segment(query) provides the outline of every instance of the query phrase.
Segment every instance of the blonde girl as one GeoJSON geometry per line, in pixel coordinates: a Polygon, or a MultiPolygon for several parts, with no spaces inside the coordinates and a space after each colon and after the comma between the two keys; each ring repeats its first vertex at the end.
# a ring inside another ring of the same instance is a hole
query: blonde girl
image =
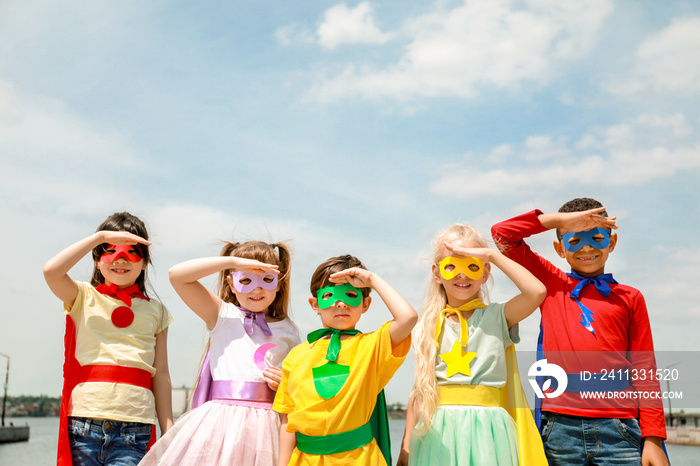
{"type": "Polygon", "coordinates": [[[415,330],[416,371],[414,388],[411,394],[405,434],[398,464],[423,465],[446,464],[473,465],[518,465],[520,456],[516,423],[511,415],[502,405],[501,397],[508,398],[502,391],[508,378],[507,349],[519,341],[517,323],[534,312],[545,296],[545,287],[524,268],[487,246],[483,237],[469,225],[456,224],[439,235],[434,246],[427,296],[421,310],[422,316],[415,330]],[[504,303],[487,304],[485,284],[490,277],[492,264],[497,267],[519,288],[521,293],[504,303]]]}
{"type": "Polygon", "coordinates": [[[110,216],[97,228],[97,232],[69,246],[46,263],[44,267],[45,280],[53,293],[63,302],[66,321],[64,379],[59,430],[58,465],[106,464],[137,465],[154,439],[156,414],[163,434],[172,426],[171,387],[167,356],[167,328],[173,319],[162,304],[148,296],[146,288],[146,268],[151,263],[147,228],[139,218],[127,212],[120,212],[110,216]],[[67,273],[88,253],[95,263],[91,283],[73,280],[67,273]]]}
{"type": "Polygon", "coordinates": [[[267,244],[256,240],[243,243],[225,243],[220,256],[191,260],[172,267],[169,273],[171,283],[186,305],[203,320],[211,337],[192,401],[192,409],[182,416],[168,434],[162,438],[142,461],[142,465],[175,465],[184,464],[272,466],[277,464],[280,420],[278,415],[270,408],[281,379],[281,364],[288,352],[300,342],[297,328],[289,318],[288,309],[289,302],[290,252],[284,243],[267,244]],[[218,295],[208,290],[199,280],[218,272],[218,295]]]}

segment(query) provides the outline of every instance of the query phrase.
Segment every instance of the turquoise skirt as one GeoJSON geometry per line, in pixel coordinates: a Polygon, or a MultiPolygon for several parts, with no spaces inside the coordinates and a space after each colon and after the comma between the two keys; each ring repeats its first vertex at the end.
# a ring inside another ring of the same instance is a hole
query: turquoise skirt
{"type": "Polygon", "coordinates": [[[515,422],[505,409],[498,407],[487,407],[446,405],[438,407],[433,417],[431,430],[421,436],[414,431],[411,437],[409,456],[409,466],[451,465],[496,466],[518,466],[518,446],[515,422]]]}

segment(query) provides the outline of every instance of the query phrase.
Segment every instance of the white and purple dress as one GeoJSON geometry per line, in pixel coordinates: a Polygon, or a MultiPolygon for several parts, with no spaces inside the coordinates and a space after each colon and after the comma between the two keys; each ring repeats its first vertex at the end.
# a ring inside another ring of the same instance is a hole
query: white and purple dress
{"type": "Polygon", "coordinates": [[[230,303],[223,302],[216,325],[210,332],[210,347],[203,363],[198,385],[193,396],[191,409],[177,420],[175,424],[154,446],[139,465],[278,465],[280,420],[278,414],[271,409],[275,394],[264,381],[262,370],[267,366],[281,367],[282,362],[290,350],[300,343],[298,328],[288,319],[275,322],[259,323],[246,318],[245,311],[230,303]],[[267,326],[272,334],[267,336],[267,326]]]}

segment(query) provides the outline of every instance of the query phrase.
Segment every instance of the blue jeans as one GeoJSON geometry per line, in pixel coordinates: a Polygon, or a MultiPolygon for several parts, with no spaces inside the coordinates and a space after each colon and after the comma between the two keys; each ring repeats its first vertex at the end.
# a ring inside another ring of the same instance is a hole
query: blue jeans
{"type": "Polygon", "coordinates": [[[554,466],[564,465],[568,466],[577,465],[641,465],[641,452],[642,442],[641,431],[637,419],[594,418],[571,416],[548,412],[542,412],[541,433],[549,465],[554,466]]]}
{"type": "Polygon", "coordinates": [[[69,437],[72,459],[75,466],[111,465],[118,466],[136,466],[145,455],[151,436],[152,424],[122,422],[105,420],[100,421],[91,419],[70,417],[69,422],[69,437]]]}

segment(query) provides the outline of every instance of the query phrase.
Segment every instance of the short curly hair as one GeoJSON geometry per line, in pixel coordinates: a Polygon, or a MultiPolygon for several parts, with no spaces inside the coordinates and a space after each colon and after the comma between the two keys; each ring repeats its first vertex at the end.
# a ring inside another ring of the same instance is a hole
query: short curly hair
{"type": "MultiPolygon", "coordinates": [[[[600,202],[592,198],[587,198],[576,198],[569,201],[562,205],[558,211],[561,213],[580,212],[596,208],[605,207],[600,202]]],[[[558,227],[556,233],[557,239],[561,241],[562,236],[558,227]]],[[[608,216],[607,211],[603,211],[599,214],[607,218],[608,216]]]]}
{"type": "MultiPolygon", "coordinates": [[[[604,207],[600,202],[594,199],[590,198],[576,198],[567,202],[561,206],[558,212],[562,213],[575,212],[579,212],[597,208],[604,207]]],[[[600,214],[606,217],[608,216],[607,211],[604,211],[600,214]]]]}

